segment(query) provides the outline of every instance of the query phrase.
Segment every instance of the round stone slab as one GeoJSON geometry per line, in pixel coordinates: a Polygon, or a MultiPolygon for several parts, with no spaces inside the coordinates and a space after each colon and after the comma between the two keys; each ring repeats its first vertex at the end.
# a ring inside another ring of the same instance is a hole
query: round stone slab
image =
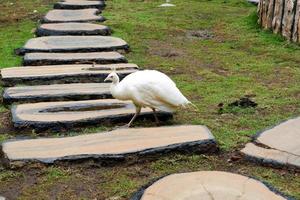
{"type": "Polygon", "coordinates": [[[90,9],[70,10],[64,10],[56,9],[58,10],[53,10],[49,11],[43,19],[42,22],[45,23],[55,23],[74,22],[91,22],[96,21],[101,22],[105,21],[105,18],[101,16],[99,16],[97,15],[101,12],[97,9],[90,9]]]}
{"type": "MultiPolygon", "coordinates": [[[[53,102],[48,102],[27,104],[13,105],[11,110],[14,127],[19,128],[31,128],[39,130],[43,130],[65,128],[70,129],[76,126],[89,125],[105,123],[116,123],[121,122],[128,123],[135,113],[136,111],[135,107],[130,101],[121,101],[114,99],[103,99],[99,100],[79,101],[53,102]]],[[[139,117],[142,118],[148,117],[153,118],[153,114],[151,109],[145,108],[142,111],[139,117]]],[[[167,120],[172,118],[172,113],[158,112],[158,117],[162,120],[167,120]]]]}
{"type": "Polygon", "coordinates": [[[108,98],[112,98],[110,91],[110,83],[78,83],[74,84],[56,84],[50,85],[28,86],[11,87],[5,89],[3,95],[3,102],[6,104],[10,104],[15,102],[19,103],[30,102],[30,103],[35,102],[57,101],[68,100],[86,100],[108,98]]]}
{"type": "Polygon", "coordinates": [[[84,0],[63,0],[65,1],[55,3],[54,6],[55,9],[79,9],[92,8],[103,9],[105,6],[105,2],[103,1],[84,0]]]}
{"type": "Polygon", "coordinates": [[[169,152],[203,152],[201,153],[210,152],[216,149],[216,143],[214,138],[210,132],[206,127],[197,125],[184,125],[180,126],[172,126],[149,128],[141,128],[117,129],[110,132],[83,135],[72,137],[24,140],[14,141],[9,141],[2,144],[3,148],[2,149],[7,159],[11,164],[15,161],[38,161],[46,163],[52,163],[58,160],[73,160],[86,158],[109,159],[126,158],[135,156],[139,158],[139,159],[144,158],[148,155],[156,155],[165,154],[169,152]]]}
{"type": "Polygon", "coordinates": [[[102,64],[123,63],[127,63],[128,62],[126,58],[121,54],[117,52],[91,52],[87,53],[26,53],[23,59],[23,65],[26,66],[48,65],[69,64],[89,64],[93,63],[102,64]]]}
{"type": "Polygon", "coordinates": [[[108,51],[123,50],[127,51],[129,48],[128,44],[123,40],[119,38],[108,36],[49,36],[47,37],[40,37],[31,39],[27,41],[27,42],[21,50],[21,53],[40,52],[87,52],[108,51]]]}
{"type": "Polygon", "coordinates": [[[129,74],[138,71],[138,66],[134,64],[118,64],[96,65],[91,65],[83,64],[81,65],[55,65],[45,66],[23,67],[15,67],[2,69],[1,72],[2,84],[5,86],[13,86],[17,84],[23,84],[34,85],[38,84],[42,85],[46,84],[77,83],[89,83],[93,82],[98,83],[102,83],[109,73],[111,73],[113,69],[116,69],[118,74],[121,79],[129,74]]]}
{"type": "Polygon", "coordinates": [[[164,177],[155,182],[147,188],[138,192],[131,200],[213,200],[231,200],[235,199],[248,200],[282,200],[287,199],[282,196],[273,192],[273,191],[260,181],[244,176],[236,174],[217,171],[202,171],[198,172],[175,174],[164,177]]]}
{"type": "Polygon", "coordinates": [[[246,156],[252,160],[255,160],[263,163],[272,165],[289,166],[300,168],[300,117],[291,119],[276,126],[267,130],[263,131],[262,133],[258,134],[255,140],[255,144],[251,143],[247,144],[245,148],[242,151],[246,156]]]}
{"type": "Polygon", "coordinates": [[[52,24],[43,24],[37,29],[36,34],[38,36],[51,36],[70,35],[110,35],[111,31],[109,27],[102,25],[98,24],[86,23],[54,23],[52,24]]]}

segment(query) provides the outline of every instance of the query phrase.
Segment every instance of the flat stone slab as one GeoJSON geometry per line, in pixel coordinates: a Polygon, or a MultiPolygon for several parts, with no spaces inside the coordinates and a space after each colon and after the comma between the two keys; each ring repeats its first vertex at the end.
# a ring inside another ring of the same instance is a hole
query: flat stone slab
{"type": "Polygon", "coordinates": [[[291,119],[278,125],[274,127],[264,131],[256,136],[255,143],[248,143],[242,151],[249,159],[276,166],[289,166],[293,167],[300,168],[300,117],[291,119]]]}
{"type": "Polygon", "coordinates": [[[136,156],[140,158],[144,158],[148,155],[159,154],[177,151],[182,152],[194,152],[195,150],[200,151],[203,153],[216,149],[216,143],[214,138],[210,132],[206,127],[197,125],[183,125],[181,126],[173,126],[149,128],[140,128],[118,129],[109,132],[83,135],[73,137],[55,138],[33,139],[14,141],[9,141],[2,144],[2,149],[7,160],[11,163],[15,161],[38,161],[46,163],[52,163],[56,161],[67,160],[73,160],[86,158],[109,159],[123,158],[136,156]]]}
{"type": "MultiPolygon", "coordinates": [[[[102,99],[100,100],[78,101],[54,102],[48,102],[27,104],[13,105],[11,110],[13,123],[16,128],[31,128],[39,130],[56,129],[65,128],[70,129],[76,126],[87,125],[91,125],[107,123],[113,124],[114,123],[123,122],[128,123],[135,113],[135,107],[130,101],[121,101],[114,99],[102,99]]],[[[140,118],[148,117],[153,118],[152,109],[144,108],[141,113],[140,118]]],[[[171,118],[173,114],[164,112],[158,112],[158,116],[163,120],[171,118]]]]}
{"type": "Polygon", "coordinates": [[[258,5],[260,0],[247,0],[248,2],[253,4],[258,5]]]}
{"type": "Polygon", "coordinates": [[[102,25],[98,24],[86,23],[51,23],[49,24],[43,24],[37,29],[36,34],[38,36],[51,36],[70,35],[110,35],[111,31],[109,27],[102,25]]]}
{"type": "Polygon", "coordinates": [[[63,0],[63,1],[55,3],[54,6],[55,9],[80,9],[93,8],[102,9],[106,6],[104,1],[100,1],[86,0],[63,0]]]}
{"type": "Polygon", "coordinates": [[[81,65],[54,65],[44,66],[22,67],[18,67],[6,68],[1,70],[2,85],[7,86],[13,86],[17,84],[21,84],[36,85],[36,84],[43,85],[47,84],[76,83],[90,83],[94,82],[97,83],[102,83],[109,73],[110,73],[114,67],[122,80],[125,76],[138,70],[138,66],[134,64],[118,64],[96,65],[91,65],[83,64],[81,65]]]}
{"type": "Polygon", "coordinates": [[[246,200],[252,200],[256,199],[263,200],[281,200],[288,199],[278,193],[272,188],[271,188],[259,181],[248,177],[237,174],[218,171],[201,171],[197,172],[174,174],[165,177],[158,180],[145,189],[142,189],[133,196],[130,200],[201,200],[231,200],[235,199],[246,200]]]}
{"type": "Polygon", "coordinates": [[[11,87],[5,89],[3,95],[3,103],[8,104],[15,103],[15,102],[19,103],[38,102],[54,101],[73,100],[82,100],[101,99],[112,98],[110,91],[110,83],[77,83],[73,84],[56,84],[50,85],[28,86],[11,87]]]}
{"type": "Polygon", "coordinates": [[[26,53],[23,59],[23,65],[26,66],[50,65],[69,64],[89,64],[94,63],[101,64],[122,63],[126,63],[128,62],[126,58],[121,54],[117,52],[91,52],[87,53],[26,53]]]}
{"type": "Polygon", "coordinates": [[[35,38],[28,40],[24,47],[20,49],[20,54],[35,52],[63,52],[61,53],[70,52],[89,52],[108,51],[123,50],[127,51],[129,48],[128,44],[123,40],[119,38],[108,36],[50,36],[46,37],[41,37],[35,38]]]}
{"type": "Polygon", "coordinates": [[[43,19],[42,22],[45,23],[55,23],[74,22],[92,22],[94,21],[101,22],[105,21],[105,18],[103,16],[99,16],[100,11],[97,9],[89,9],[71,10],[67,10],[55,9],[57,10],[53,10],[49,11],[43,19]]]}

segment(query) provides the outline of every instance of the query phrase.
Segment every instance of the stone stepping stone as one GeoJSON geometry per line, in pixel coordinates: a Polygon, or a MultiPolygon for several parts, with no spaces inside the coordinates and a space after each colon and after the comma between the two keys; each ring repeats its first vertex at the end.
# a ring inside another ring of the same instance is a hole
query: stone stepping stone
{"type": "Polygon", "coordinates": [[[253,4],[258,5],[260,0],[247,0],[248,2],[253,4]]]}
{"type": "Polygon", "coordinates": [[[126,58],[121,54],[117,52],[91,52],[87,53],[26,53],[23,59],[23,65],[26,66],[50,65],[69,64],[89,64],[94,63],[101,64],[122,63],[126,63],[128,62],[126,58]]]}
{"type": "Polygon", "coordinates": [[[49,11],[43,19],[42,22],[45,23],[55,23],[74,22],[93,22],[98,21],[96,22],[101,22],[105,21],[105,18],[102,16],[97,15],[100,13],[102,13],[97,9],[90,9],[70,10],[65,10],[55,9],[57,10],[53,10],[49,11]]]}
{"type": "Polygon", "coordinates": [[[240,151],[245,154],[248,159],[259,162],[265,164],[271,165],[275,167],[282,166],[287,166],[295,168],[300,168],[300,117],[291,119],[276,126],[270,129],[264,131],[256,136],[254,143],[248,143],[245,148],[240,151]]]}
{"type": "MultiPolygon", "coordinates": [[[[11,110],[14,127],[19,128],[31,128],[39,130],[58,129],[63,128],[70,129],[75,126],[100,124],[103,123],[114,123],[123,122],[128,123],[135,113],[135,107],[130,101],[121,101],[114,99],[102,99],[100,100],[78,101],[54,102],[48,102],[27,104],[13,105],[11,110]]],[[[141,113],[140,118],[154,118],[151,108],[144,108],[141,113]]],[[[158,115],[161,120],[166,120],[172,117],[172,113],[158,112],[158,115]]]]}
{"type": "Polygon", "coordinates": [[[41,37],[35,38],[28,40],[24,47],[20,49],[20,54],[35,52],[59,52],[63,53],[68,52],[89,52],[106,51],[125,50],[125,51],[129,50],[128,44],[123,40],[119,38],[108,36],[50,36],[46,37],[41,37]]]}
{"type": "Polygon", "coordinates": [[[56,84],[50,85],[28,86],[12,87],[4,89],[3,98],[3,103],[10,104],[15,102],[19,103],[38,102],[54,101],[71,100],[80,100],[101,99],[112,98],[110,91],[110,83],[78,83],[76,84],[56,84]]]}
{"type": "Polygon", "coordinates": [[[54,6],[55,9],[78,9],[93,8],[102,9],[106,6],[104,1],[100,1],[86,0],[63,0],[65,1],[55,3],[54,6]]]}
{"type": "Polygon", "coordinates": [[[109,27],[102,25],[98,24],[86,23],[52,23],[50,24],[43,24],[37,29],[36,34],[38,36],[51,36],[70,35],[110,35],[111,31],[109,27]]]}
{"type": "Polygon", "coordinates": [[[246,200],[282,200],[287,199],[272,188],[270,188],[266,185],[258,180],[237,174],[218,171],[198,171],[200,172],[182,173],[169,175],[156,181],[146,188],[143,188],[134,195],[130,200],[194,200],[198,199],[205,200],[231,200],[235,199],[246,200]]]}
{"type": "Polygon", "coordinates": [[[184,125],[182,126],[172,126],[149,128],[140,128],[118,129],[108,132],[84,135],[72,137],[56,138],[33,139],[14,141],[9,141],[2,144],[2,149],[7,160],[12,164],[16,161],[38,161],[46,163],[52,163],[56,161],[67,160],[73,160],[87,158],[108,159],[112,160],[137,157],[144,158],[148,155],[156,155],[165,154],[171,152],[200,152],[202,153],[215,151],[217,147],[214,137],[206,127],[197,125],[184,125]]]}
{"type": "Polygon", "coordinates": [[[1,70],[2,85],[7,86],[13,86],[17,84],[23,84],[34,85],[38,84],[43,85],[47,84],[76,83],[89,83],[94,82],[99,83],[103,82],[109,73],[110,73],[114,67],[122,80],[125,76],[138,70],[138,66],[134,64],[118,64],[96,65],[91,65],[83,64],[81,65],[56,65],[44,66],[22,67],[18,67],[6,68],[1,70]]]}

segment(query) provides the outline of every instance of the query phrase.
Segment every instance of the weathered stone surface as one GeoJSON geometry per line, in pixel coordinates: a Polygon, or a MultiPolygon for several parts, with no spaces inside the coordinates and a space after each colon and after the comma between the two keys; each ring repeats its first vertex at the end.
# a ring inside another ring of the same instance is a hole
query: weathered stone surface
{"type": "Polygon", "coordinates": [[[261,133],[257,136],[255,140],[256,144],[248,143],[242,151],[246,156],[252,160],[256,160],[265,164],[285,166],[289,166],[296,167],[300,168],[300,117],[293,119],[291,119],[261,133]],[[255,145],[258,144],[259,146],[255,145]]]}
{"type": "Polygon", "coordinates": [[[91,52],[87,53],[26,53],[23,59],[23,65],[26,66],[50,65],[69,64],[89,64],[94,63],[101,64],[122,63],[126,63],[128,62],[126,58],[121,54],[117,52],[91,52]]]}
{"type": "Polygon", "coordinates": [[[3,102],[6,104],[10,104],[15,102],[19,103],[30,102],[42,102],[51,101],[74,100],[86,100],[108,98],[112,98],[110,91],[110,83],[77,83],[75,84],[56,84],[50,85],[28,86],[11,87],[5,89],[3,95],[3,102]]]}
{"type": "Polygon", "coordinates": [[[7,86],[12,86],[18,84],[25,84],[34,85],[38,84],[77,83],[81,82],[89,83],[94,82],[99,83],[103,82],[109,73],[110,73],[114,67],[121,79],[127,75],[138,70],[138,66],[134,64],[118,64],[98,65],[92,66],[94,65],[81,64],[83,65],[58,65],[44,66],[24,67],[20,67],[6,68],[1,70],[2,85],[7,86]]]}
{"type": "Polygon", "coordinates": [[[102,25],[98,24],[86,23],[51,23],[49,24],[43,24],[37,29],[36,34],[38,36],[50,36],[69,35],[110,35],[111,31],[109,27],[102,25]]]}
{"type": "Polygon", "coordinates": [[[119,38],[108,36],[50,36],[46,37],[41,37],[30,39],[24,46],[20,51],[20,54],[34,52],[89,52],[106,51],[123,50],[127,51],[129,48],[128,44],[123,40],[119,38]]]}
{"type": "Polygon", "coordinates": [[[54,6],[55,9],[81,9],[92,8],[103,9],[105,6],[105,2],[101,0],[102,1],[84,0],[63,0],[63,1],[55,3],[54,6]]]}
{"type": "Polygon", "coordinates": [[[247,158],[251,160],[260,162],[264,164],[276,166],[283,166],[287,165],[295,168],[299,168],[300,166],[300,156],[291,154],[287,152],[280,151],[275,149],[271,149],[260,147],[252,143],[248,143],[245,148],[240,151],[245,154],[247,158]]]}
{"type": "Polygon", "coordinates": [[[84,135],[72,137],[39,139],[34,139],[14,141],[9,141],[2,144],[2,149],[7,159],[12,163],[15,161],[38,161],[48,163],[52,163],[59,160],[73,160],[87,158],[124,158],[128,156],[136,156],[144,159],[147,155],[151,155],[177,151],[182,152],[209,152],[216,149],[216,143],[214,138],[208,129],[202,126],[183,125],[181,126],[173,126],[149,128],[141,128],[119,129],[109,132],[84,135]]]}
{"type": "Polygon", "coordinates": [[[265,200],[284,200],[286,198],[274,192],[260,181],[241,175],[231,173],[216,171],[201,171],[189,173],[173,174],[160,179],[145,189],[141,190],[133,196],[131,200],[194,200],[198,199],[205,200],[230,200],[235,199],[252,200],[256,199],[265,200]]]}
{"type": "MultiPolygon", "coordinates": [[[[55,102],[48,102],[27,104],[15,105],[11,108],[12,114],[12,119],[13,123],[16,128],[32,128],[40,130],[67,128],[71,128],[75,126],[94,124],[109,123],[124,122],[128,123],[135,112],[135,107],[131,102],[125,101],[121,101],[114,99],[103,99],[99,100],[79,101],[55,102]]],[[[153,114],[151,109],[146,108],[142,110],[140,117],[148,117],[153,118],[153,114]]],[[[158,114],[160,118],[165,119],[172,117],[172,114],[163,112],[159,112],[158,114]]]]}
{"type": "Polygon", "coordinates": [[[74,22],[91,22],[96,21],[101,22],[105,21],[105,18],[103,16],[99,16],[100,11],[97,9],[90,9],[70,10],[64,10],[56,9],[58,10],[53,10],[49,11],[43,19],[42,21],[45,23],[55,23],[74,22]]]}
{"type": "Polygon", "coordinates": [[[258,5],[259,4],[259,0],[247,0],[248,2],[253,4],[258,5]]]}

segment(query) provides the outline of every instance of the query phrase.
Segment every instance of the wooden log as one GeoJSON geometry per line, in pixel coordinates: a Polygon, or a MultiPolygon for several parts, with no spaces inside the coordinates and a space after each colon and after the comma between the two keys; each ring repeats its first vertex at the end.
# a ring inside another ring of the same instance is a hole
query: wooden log
{"type": "Polygon", "coordinates": [[[289,40],[291,39],[292,31],[292,26],[294,18],[294,11],[295,13],[294,6],[294,0],[285,0],[284,9],[283,17],[282,22],[282,35],[289,40]]]}
{"type": "Polygon", "coordinates": [[[267,16],[268,8],[269,0],[263,0],[262,3],[262,12],[263,10],[262,17],[262,27],[266,29],[267,27],[268,29],[267,24],[267,16]]]}
{"type": "Polygon", "coordinates": [[[257,11],[258,13],[258,22],[263,29],[268,29],[272,30],[275,34],[280,34],[287,39],[294,42],[299,42],[300,34],[299,32],[300,28],[300,0],[260,0],[257,11]]]}
{"type": "Polygon", "coordinates": [[[275,0],[274,15],[273,21],[272,24],[272,28],[274,33],[280,33],[282,28],[282,21],[284,6],[283,7],[285,0],[275,0]]]}
{"type": "Polygon", "coordinates": [[[267,15],[266,20],[267,20],[266,23],[265,28],[269,29],[272,28],[272,23],[274,15],[274,8],[275,0],[270,0],[269,2],[267,15]]]}
{"type": "Polygon", "coordinates": [[[293,26],[292,41],[294,42],[298,42],[299,40],[299,29],[300,23],[299,19],[300,20],[299,16],[300,8],[300,0],[296,0],[295,3],[296,1],[295,10],[295,14],[294,12],[295,16],[294,19],[293,26]]]}

